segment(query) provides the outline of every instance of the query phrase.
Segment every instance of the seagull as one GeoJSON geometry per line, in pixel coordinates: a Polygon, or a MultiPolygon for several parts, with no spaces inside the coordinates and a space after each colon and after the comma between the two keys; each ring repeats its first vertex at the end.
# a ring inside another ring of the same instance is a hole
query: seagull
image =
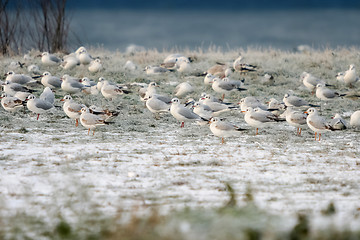
{"type": "Polygon", "coordinates": [[[236,135],[239,131],[242,131],[247,130],[238,127],[230,123],[224,121],[219,118],[215,117],[214,117],[209,120],[210,125],[210,129],[213,134],[218,137],[220,137],[222,138],[222,142],[220,143],[224,144],[225,142],[224,138],[227,137],[231,137],[236,135]]]}
{"type": "Polygon", "coordinates": [[[328,88],[326,88],[324,84],[319,83],[316,87],[316,97],[320,99],[321,100],[330,100],[347,95],[345,94],[340,94],[328,88]]]}
{"type": "Polygon", "coordinates": [[[14,96],[15,97],[19,99],[24,102],[25,102],[27,98],[31,93],[29,92],[24,92],[18,91],[20,92],[16,92],[14,96]]]}
{"type": "Polygon", "coordinates": [[[137,68],[137,66],[131,61],[129,60],[125,63],[124,68],[126,70],[131,71],[135,71],[137,68]]]}
{"type": "Polygon", "coordinates": [[[12,97],[5,93],[3,93],[0,98],[1,98],[1,104],[3,108],[7,111],[11,112],[15,112],[23,108],[23,101],[20,99],[16,97],[12,97]]]}
{"type": "Polygon", "coordinates": [[[283,100],[284,104],[288,107],[299,107],[306,106],[315,107],[319,107],[319,106],[311,104],[308,103],[308,102],[301,98],[294,95],[290,95],[289,93],[286,93],[284,96],[283,100]]]}
{"type": "Polygon", "coordinates": [[[80,64],[85,65],[86,65],[90,64],[93,59],[84,47],[81,49],[77,49],[80,51],[77,54],[77,56],[80,62],[80,64]]]}
{"type": "Polygon", "coordinates": [[[260,102],[261,101],[256,98],[251,96],[247,96],[249,97],[242,98],[238,104],[240,107],[242,112],[246,112],[247,108],[250,107],[254,109],[257,107],[262,109],[264,110],[268,110],[267,106],[260,102]]]}
{"type": "Polygon", "coordinates": [[[217,78],[214,78],[213,80],[212,87],[215,92],[222,93],[222,100],[224,100],[225,94],[226,93],[228,93],[232,91],[243,91],[247,90],[245,88],[241,88],[239,82],[229,81],[229,79],[225,78],[221,80],[217,78]]]}
{"type": "Polygon", "coordinates": [[[50,87],[48,88],[54,89],[61,88],[61,86],[62,82],[60,78],[55,76],[52,76],[50,72],[45,72],[40,76],[42,76],[41,81],[41,83],[46,87],[50,87]]]}
{"type": "Polygon", "coordinates": [[[62,80],[61,89],[66,92],[70,94],[74,94],[80,92],[85,88],[86,88],[82,83],[81,85],[80,79],[75,79],[68,75],[64,75],[61,79],[62,80]]]}
{"type": "Polygon", "coordinates": [[[193,112],[201,117],[205,119],[209,119],[213,117],[214,113],[214,111],[208,106],[200,102],[195,102],[192,107],[193,107],[193,112]]]}
{"type": "Polygon", "coordinates": [[[207,73],[209,73],[215,76],[216,77],[222,78],[228,75],[225,75],[229,73],[229,71],[226,72],[226,71],[229,67],[226,64],[218,63],[217,64],[209,68],[206,72],[207,73]]]}
{"type": "Polygon", "coordinates": [[[108,82],[110,81],[104,80],[103,84],[101,88],[101,92],[103,96],[107,99],[111,100],[119,95],[125,94],[124,93],[123,89],[116,85],[113,85],[108,82]]]}
{"type": "Polygon", "coordinates": [[[158,100],[158,95],[155,94],[151,95],[147,93],[145,97],[144,98],[145,103],[146,101],[146,106],[150,112],[154,113],[156,119],[159,119],[159,114],[165,112],[169,112],[170,110],[170,106],[171,102],[169,102],[167,103],[159,99],[158,100]]]}
{"type": "Polygon", "coordinates": [[[353,83],[354,84],[360,79],[356,76],[356,72],[355,67],[352,63],[349,68],[344,74],[344,75],[343,79],[346,85],[352,87],[353,87],[353,83]]]}
{"type": "Polygon", "coordinates": [[[64,59],[60,66],[65,70],[70,70],[74,68],[79,65],[80,65],[80,62],[78,58],[75,53],[71,53],[63,58],[64,59]]]}
{"type": "Polygon", "coordinates": [[[330,122],[330,125],[333,130],[344,130],[348,128],[348,126],[346,122],[341,116],[339,113],[336,113],[330,122]]]}
{"type": "Polygon", "coordinates": [[[217,116],[222,113],[225,112],[229,111],[233,109],[237,109],[237,107],[232,105],[227,104],[219,102],[212,101],[210,95],[209,97],[208,95],[203,98],[200,99],[200,102],[207,106],[213,111],[213,115],[216,116],[217,116]]]}
{"type": "Polygon", "coordinates": [[[207,73],[205,77],[204,78],[204,84],[207,86],[211,86],[213,82],[213,79],[216,77],[210,73],[207,73]]]}
{"type": "Polygon", "coordinates": [[[356,111],[351,115],[350,120],[350,124],[352,127],[359,128],[360,126],[360,110],[359,110],[357,111],[356,111]]]}
{"type": "Polygon", "coordinates": [[[264,127],[267,123],[282,121],[274,117],[270,116],[266,113],[261,111],[255,111],[254,108],[250,107],[249,106],[246,110],[241,112],[245,112],[244,120],[251,126],[256,128],[256,135],[258,135],[258,128],[264,127]]]}
{"type": "Polygon", "coordinates": [[[34,92],[34,90],[29,89],[24,86],[20,84],[14,83],[9,82],[11,81],[6,81],[2,84],[3,86],[3,88],[4,92],[11,96],[13,96],[18,92],[34,92]]]}
{"type": "Polygon", "coordinates": [[[288,123],[292,126],[296,127],[297,129],[297,135],[301,135],[301,133],[303,126],[307,124],[306,118],[307,120],[307,114],[299,111],[296,111],[292,108],[294,107],[288,107],[284,113],[287,123],[288,123]]]}
{"type": "Polygon", "coordinates": [[[99,92],[99,90],[97,88],[97,83],[94,83],[96,82],[90,80],[89,78],[85,77],[81,79],[81,82],[86,88],[83,89],[83,92],[87,94],[97,95],[99,92]]]}
{"type": "Polygon", "coordinates": [[[194,92],[194,88],[193,87],[189,82],[183,82],[176,86],[176,88],[174,92],[175,96],[179,98],[183,97],[193,92],[194,92]]]}
{"type": "Polygon", "coordinates": [[[51,103],[45,100],[40,99],[36,98],[33,94],[30,94],[27,99],[27,108],[32,112],[36,113],[37,115],[37,120],[39,119],[39,115],[47,112],[54,107],[51,103]]]}
{"type": "Polygon", "coordinates": [[[97,115],[102,118],[105,122],[109,120],[111,118],[115,117],[119,115],[119,112],[115,111],[111,111],[107,109],[104,109],[100,107],[93,105],[92,104],[89,108],[90,113],[97,115]]]}
{"type": "Polygon", "coordinates": [[[318,115],[318,111],[314,108],[309,108],[305,113],[309,114],[307,118],[307,124],[309,128],[315,132],[315,140],[317,140],[317,132],[319,135],[319,142],[321,139],[321,133],[327,132],[328,131],[333,130],[332,128],[326,121],[322,116],[318,115]]]}
{"type": "Polygon", "coordinates": [[[88,129],[88,135],[89,135],[91,128],[93,131],[93,136],[95,133],[95,128],[98,126],[104,125],[108,124],[108,122],[104,122],[106,121],[100,116],[90,113],[90,109],[85,106],[83,107],[82,107],[80,111],[81,113],[80,118],[80,122],[84,127],[88,129]]]}
{"type": "Polygon", "coordinates": [[[171,71],[167,69],[162,67],[150,66],[146,66],[145,69],[147,75],[156,75],[164,73],[167,73],[171,71]]]}
{"type": "Polygon", "coordinates": [[[181,128],[185,127],[184,126],[184,122],[187,121],[208,121],[208,120],[203,118],[196,114],[188,108],[187,108],[180,104],[180,100],[177,98],[173,98],[171,101],[170,113],[174,116],[173,117],[180,121],[181,121],[181,128]]]}
{"type": "Polygon", "coordinates": [[[45,87],[42,93],[39,97],[41,100],[44,100],[52,104],[54,104],[55,100],[55,96],[51,89],[49,87],[45,87]]]}
{"type": "Polygon", "coordinates": [[[274,85],[275,81],[273,76],[267,73],[263,76],[263,77],[261,81],[263,85],[274,85]]]}
{"type": "Polygon", "coordinates": [[[303,72],[301,76],[304,86],[309,89],[312,93],[313,94],[314,94],[317,84],[322,83],[320,84],[325,84],[325,81],[322,80],[317,78],[311,74],[306,72],[303,72]]]}
{"type": "Polygon", "coordinates": [[[16,83],[22,85],[37,83],[38,82],[30,77],[30,76],[22,74],[16,74],[12,71],[10,71],[5,74],[6,78],[5,80],[10,81],[12,83],[16,83]]]}
{"type": "Polygon", "coordinates": [[[29,65],[27,68],[27,71],[30,73],[39,75],[41,73],[40,70],[39,66],[32,64],[33,65],[29,65]]]}
{"type": "Polygon", "coordinates": [[[64,102],[63,107],[63,109],[66,115],[70,118],[75,120],[75,125],[77,128],[78,124],[78,121],[80,117],[81,113],[80,112],[81,108],[85,105],[76,103],[70,95],[65,95],[60,101],[64,102]]]}
{"type": "Polygon", "coordinates": [[[41,60],[43,64],[43,65],[48,66],[52,66],[57,65],[62,61],[59,58],[54,55],[47,52],[43,52],[41,55],[41,60]]]}
{"type": "Polygon", "coordinates": [[[100,59],[94,59],[96,60],[92,60],[89,65],[88,69],[91,73],[95,73],[101,71],[103,68],[102,64],[100,59]]]}
{"type": "Polygon", "coordinates": [[[243,58],[244,57],[240,56],[234,61],[233,66],[234,70],[241,73],[256,71],[257,66],[245,63],[242,62],[243,58]]]}

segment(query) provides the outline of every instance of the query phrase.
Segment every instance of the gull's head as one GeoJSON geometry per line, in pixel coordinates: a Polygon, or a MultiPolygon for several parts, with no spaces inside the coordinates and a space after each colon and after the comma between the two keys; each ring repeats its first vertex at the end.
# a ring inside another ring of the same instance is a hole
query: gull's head
{"type": "Polygon", "coordinates": [[[101,60],[97,58],[97,59],[94,60],[94,62],[99,63],[101,63],[101,60]]]}
{"type": "Polygon", "coordinates": [[[42,56],[46,56],[50,54],[48,52],[44,52],[40,55],[42,56]]]}
{"type": "Polygon", "coordinates": [[[310,115],[318,113],[316,112],[318,111],[314,108],[310,108],[306,111],[304,112],[308,114],[310,115]]]}
{"type": "Polygon", "coordinates": [[[256,111],[251,107],[247,107],[245,111],[243,111],[241,112],[250,113],[256,111]]]}
{"type": "Polygon", "coordinates": [[[322,83],[318,83],[316,86],[316,88],[319,88],[324,87],[326,86],[322,83]]]}
{"type": "Polygon", "coordinates": [[[5,76],[8,76],[16,74],[12,71],[10,71],[6,73],[5,76]]]}
{"type": "Polygon", "coordinates": [[[157,87],[159,86],[154,82],[150,82],[149,85],[150,88],[157,87]]]}
{"type": "Polygon", "coordinates": [[[80,53],[84,51],[86,51],[85,47],[82,46],[78,48],[75,52],[76,53],[80,53]]]}
{"type": "Polygon", "coordinates": [[[285,99],[290,97],[290,94],[288,93],[287,92],[284,96],[285,99]]]}
{"type": "Polygon", "coordinates": [[[72,99],[73,98],[69,95],[65,95],[60,101],[66,101],[64,102],[68,101],[71,101],[72,99]]]}
{"type": "Polygon", "coordinates": [[[212,117],[211,119],[210,117],[209,124],[210,124],[221,121],[218,117],[212,117]]]}
{"type": "Polygon", "coordinates": [[[0,98],[4,98],[8,96],[6,93],[2,93],[0,98]]]}
{"type": "Polygon", "coordinates": [[[101,82],[105,81],[104,77],[99,77],[98,81],[101,82]]]}
{"type": "Polygon", "coordinates": [[[27,100],[32,100],[37,98],[32,94],[30,94],[27,98],[27,100]]]}
{"type": "Polygon", "coordinates": [[[180,100],[177,98],[173,98],[171,101],[172,104],[180,104],[180,100]]]}
{"type": "Polygon", "coordinates": [[[209,79],[215,78],[213,77],[215,76],[210,73],[209,73],[204,77],[207,78],[211,78],[209,79]]]}
{"type": "Polygon", "coordinates": [[[89,109],[85,106],[83,106],[80,111],[81,113],[85,113],[89,112],[89,109]]]}
{"type": "Polygon", "coordinates": [[[47,71],[43,73],[42,76],[51,76],[50,72],[47,71]]]}
{"type": "Polygon", "coordinates": [[[349,70],[354,70],[355,69],[355,65],[353,64],[351,64],[349,68],[349,70]]]}

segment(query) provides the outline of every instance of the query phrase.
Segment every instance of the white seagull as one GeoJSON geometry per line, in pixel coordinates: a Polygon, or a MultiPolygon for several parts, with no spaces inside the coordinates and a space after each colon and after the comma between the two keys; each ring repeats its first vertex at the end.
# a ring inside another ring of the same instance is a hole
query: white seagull
{"type": "Polygon", "coordinates": [[[31,77],[27,75],[21,74],[16,74],[15,72],[11,71],[10,71],[5,74],[6,78],[5,80],[22,85],[37,83],[38,82],[31,77]]]}
{"type": "Polygon", "coordinates": [[[170,112],[174,118],[175,118],[181,122],[181,128],[185,127],[184,126],[184,122],[187,121],[208,121],[208,119],[205,119],[196,114],[188,108],[187,108],[180,104],[180,100],[178,98],[174,98],[170,101],[172,102],[170,109],[170,112]]]}
{"type": "Polygon", "coordinates": [[[30,94],[27,99],[27,108],[32,112],[36,113],[37,115],[37,120],[39,119],[39,115],[47,112],[54,107],[51,103],[45,100],[40,99],[36,98],[33,94],[30,94]]]}
{"type": "Polygon", "coordinates": [[[76,103],[70,95],[66,95],[59,101],[63,101],[64,102],[63,107],[63,109],[66,115],[70,118],[75,120],[75,125],[77,128],[78,124],[78,121],[80,117],[81,113],[80,111],[84,106],[85,105],[76,103]]]}
{"type": "Polygon", "coordinates": [[[221,80],[217,78],[214,78],[213,80],[212,87],[215,92],[222,93],[222,100],[224,100],[225,94],[234,91],[243,91],[247,90],[245,88],[241,88],[241,83],[233,81],[229,81],[229,79],[225,78],[221,80]]]}
{"type": "Polygon", "coordinates": [[[321,139],[321,133],[327,132],[328,131],[333,130],[331,127],[322,116],[318,115],[318,111],[314,108],[309,108],[305,113],[309,114],[307,118],[307,124],[309,128],[315,132],[315,140],[317,140],[317,132],[319,135],[319,142],[321,139]]]}
{"type": "Polygon", "coordinates": [[[343,81],[344,79],[345,84],[350,87],[354,87],[352,86],[360,79],[356,76],[356,72],[355,67],[352,63],[349,68],[344,74],[343,81]]]}
{"type": "Polygon", "coordinates": [[[284,113],[287,123],[297,128],[297,135],[301,135],[302,128],[307,124],[307,114],[299,111],[295,111],[292,107],[288,107],[284,113]]]}
{"type": "Polygon", "coordinates": [[[95,128],[98,126],[109,124],[102,118],[103,117],[90,113],[90,111],[86,106],[81,108],[80,122],[84,127],[88,129],[88,135],[89,135],[91,128],[93,131],[93,136],[95,133],[95,128]]]}
{"type": "Polygon", "coordinates": [[[360,110],[359,110],[357,111],[356,111],[351,115],[350,120],[350,125],[355,128],[359,128],[360,126],[360,110]]]}
{"type": "Polygon", "coordinates": [[[45,87],[42,93],[39,97],[41,100],[44,100],[52,104],[54,104],[55,100],[55,96],[53,92],[49,87],[45,87]]]}
{"type": "Polygon", "coordinates": [[[15,112],[23,108],[23,101],[20,99],[16,97],[12,97],[5,93],[3,93],[0,98],[1,98],[1,104],[3,108],[7,111],[11,112],[15,112]]]}
{"type": "Polygon", "coordinates": [[[102,64],[100,59],[94,59],[96,60],[92,60],[89,65],[88,69],[91,73],[95,73],[101,71],[103,68],[102,64]]]}
{"type": "Polygon", "coordinates": [[[245,112],[244,118],[247,123],[251,126],[256,128],[256,135],[258,135],[258,128],[261,128],[267,125],[267,123],[280,121],[280,120],[273,116],[266,113],[262,111],[254,111],[256,110],[251,107],[248,107],[246,110],[241,112],[245,112]]]}
{"type": "Polygon", "coordinates": [[[61,79],[62,80],[61,89],[66,92],[70,94],[73,94],[81,92],[84,88],[86,88],[80,81],[80,79],[75,79],[68,75],[64,75],[61,79]]]}
{"type": "Polygon", "coordinates": [[[216,117],[214,117],[209,120],[210,125],[210,129],[213,134],[218,137],[220,137],[222,138],[222,142],[220,143],[224,144],[225,142],[224,138],[227,137],[231,137],[236,136],[236,135],[239,131],[243,131],[246,130],[232,124],[224,121],[216,117]]]}
{"type": "Polygon", "coordinates": [[[60,78],[55,76],[52,76],[50,72],[45,72],[40,76],[42,76],[41,81],[41,83],[46,87],[50,87],[48,88],[54,89],[61,88],[61,86],[62,82],[60,78]]]}
{"type": "Polygon", "coordinates": [[[331,126],[333,130],[344,130],[348,128],[348,126],[347,122],[343,119],[339,113],[336,113],[330,122],[330,126],[331,126]]]}
{"type": "Polygon", "coordinates": [[[47,52],[43,52],[41,55],[41,60],[43,64],[43,65],[48,66],[52,66],[57,65],[61,63],[61,60],[57,57],[54,55],[47,52]]]}
{"type": "Polygon", "coordinates": [[[194,92],[194,88],[193,87],[189,82],[183,82],[179,84],[176,87],[174,92],[175,96],[179,98],[184,97],[189,94],[193,92],[194,92]]]}

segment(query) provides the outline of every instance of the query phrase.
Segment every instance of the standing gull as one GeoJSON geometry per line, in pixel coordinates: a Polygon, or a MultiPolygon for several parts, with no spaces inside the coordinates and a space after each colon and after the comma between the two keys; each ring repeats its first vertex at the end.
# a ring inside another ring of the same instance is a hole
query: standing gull
{"type": "Polygon", "coordinates": [[[309,108],[305,113],[309,114],[307,118],[307,124],[309,128],[315,132],[315,140],[317,140],[317,132],[319,135],[319,142],[321,139],[321,133],[327,132],[328,131],[333,130],[331,127],[322,116],[318,115],[318,111],[314,108],[309,108]]]}
{"type": "Polygon", "coordinates": [[[60,101],[64,102],[63,107],[63,109],[66,115],[70,118],[75,120],[75,125],[77,128],[78,124],[78,121],[80,117],[81,113],[80,112],[81,108],[85,105],[81,104],[79,104],[74,101],[70,95],[65,95],[60,101]]]}
{"type": "Polygon", "coordinates": [[[207,119],[203,119],[203,118],[196,114],[188,108],[187,108],[180,104],[180,102],[178,98],[174,98],[170,101],[172,102],[170,109],[170,112],[173,116],[175,118],[181,122],[181,128],[185,127],[184,126],[184,122],[187,121],[208,121],[207,119]]]}
{"type": "Polygon", "coordinates": [[[39,115],[47,112],[54,107],[51,103],[45,100],[40,99],[36,98],[33,94],[30,94],[27,99],[28,99],[27,104],[27,108],[32,112],[36,113],[37,115],[37,120],[39,119],[39,115]]]}
{"type": "Polygon", "coordinates": [[[225,142],[224,138],[227,137],[229,137],[236,136],[236,135],[239,131],[243,131],[247,129],[243,129],[232,124],[224,121],[216,117],[212,118],[211,118],[209,122],[210,124],[210,129],[213,134],[218,137],[220,137],[222,138],[222,142],[220,143],[224,144],[225,142]]]}

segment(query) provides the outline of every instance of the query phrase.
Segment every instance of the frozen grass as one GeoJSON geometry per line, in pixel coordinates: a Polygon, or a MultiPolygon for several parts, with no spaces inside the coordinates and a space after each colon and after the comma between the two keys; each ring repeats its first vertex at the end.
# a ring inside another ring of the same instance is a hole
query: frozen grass
{"type": "MultiPolygon", "coordinates": [[[[10,114],[1,110],[0,121],[0,238],[11,239],[62,239],[97,239],[102,238],[117,239],[121,236],[126,239],[256,239],[260,237],[270,239],[291,238],[291,232],[296,228],[297,216],[310,227],[300,234],[297,238],[330,239],[334,236],[345,238],[359,238],[359,183],[360,155],[359,132],[352,129],[341,132],[325,133],[321,142],[314,142],[311,130],[304,130],[302,137],[296,136],[293,128],[283,123],[260,130],[260,136],[254,136],[255,131],[244,123],[242,114],[236,111],[223,115],[230,121],[249,129],[235,138],[230,138],[225,145],[220,145],[220,140],[211,134],[208,128],[186,123],[184,129],[179,128],[180,124],[169,115],[164,114],[160,120],[155,120],[139,99],[134,86],[133,93],[110,102],[99,96],[75,96],[76,101],[104,106],[113,109],[120,108],[121,112],[112,125],[98,128],[94,136],[86,136],[87,130],[81,127],[76,128],[59,108],[49,114],[40,116],[39,122],[28,113],[10,114]],[[222,209],[229,201],[225,183],[230,183],[236,193],[237,207],[222,209]],[[332,201],[337,212],[329,217],[323,217],[324,211],[332,201]],[[248,186],[251,186],[254,203],[249,205],[246,200],[248,186]]],[[[307,53],[285,52],[273,49],[240,49],[225,51],[214,47],[209,49],[187,50],[178,51],[194,58],[194,71],[202,72],[217,62],[231,63],[241,53],[248,63],[259,65],[258,73],[241,76],[236,72],[231,78],[239,79],[245,77],[248,91],[227,96],[227,101],[236,102],[245,96],[254,95],[264,102],[271,97],[279,99],[289,90],[315,104],[321,103],[303,87],[299,79],[301,72],[306,71],[324,79],[335,86],[339,92],[358,91],[348,89],[334,77],[337,72],[347,69],[350,64],[360,65],[360,49],[325,49],[307,53]],[[259,80],[267,71],[275,75],[275,86],[263,87],[259,80]]],[[[132,54],[127,54],[96,48],[88,50],[94,56],[99,56],[105,64],[105,72],[90,74],[84,66],[67,72],[56,67],[42,68],[60,76],[66,73],[80,77],[86,76],[96,79],[101,76],[117,82],[125,83],[157,81],[160,86],[159,92],[170,95],[178,82],[189,81],[198,89],[192,96],[197,99],[202,91],[213,92],[202,86],[203,78],[173,73],[162,76],[146,76],[142,69],[147,65],[158,65],[171,51],[159,52],[155,50],[132,54]],[[123,66],[128,59],[140,66],[136,72],[125,71],[123,66]]],[[[352,112],[360,109],[359,100],[344,98],[323,105],[322,114],[328,118],[337,111],[349,117],[352,112]]],[[[1,58],[0,72],[5,73],[11,61],[22,61],[21,57],[1,58]]],[[[64,94],[57,92],[57,99],[64,94]]],[[[39,64],[39,58],[33,61],[39,64]]]]}

